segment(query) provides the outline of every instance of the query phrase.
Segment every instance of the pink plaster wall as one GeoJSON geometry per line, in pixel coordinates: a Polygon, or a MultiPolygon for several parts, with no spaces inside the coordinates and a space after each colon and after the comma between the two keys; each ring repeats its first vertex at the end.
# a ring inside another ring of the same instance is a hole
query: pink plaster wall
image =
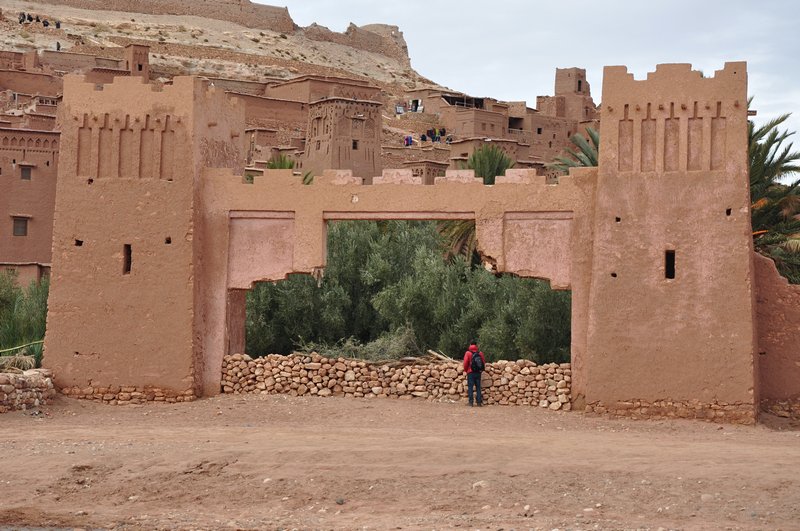
{"type": "Polygon", "coordinates": [[[772,260],[759,254],[754,254],[758,337],[758,360],[762,400],[768,402],[792,400],[800,400],[800,285],[789,284],[787,280],[779,274],[772,260]]]}

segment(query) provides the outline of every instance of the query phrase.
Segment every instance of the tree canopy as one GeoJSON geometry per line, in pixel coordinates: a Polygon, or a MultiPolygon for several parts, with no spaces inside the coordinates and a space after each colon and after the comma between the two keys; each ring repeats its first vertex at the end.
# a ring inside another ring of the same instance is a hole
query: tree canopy
{"type": "Polygon", "coordinates": [[[446,258],[444,241],[433,222],[388,221],[380,222],[334,222],[329,226],[328,263],[324,277],[319,284],[308,275],[296,275],[275,284],[258,284],[247,298],[247,350],[249,354],[288,353],[306,343],[331,345],[346,339],[365,344],[394,337],[404,344],[415,344],[416,354],[430,348],[452,356],[460,356],[471,339],[477,339],[491,359],[532,359],[538,362],[569,361],[570,333],[570,292],[551,291],[546,282],[507,275],[495,276],[481,267],[475,267],[462,256],[446,258]]]}

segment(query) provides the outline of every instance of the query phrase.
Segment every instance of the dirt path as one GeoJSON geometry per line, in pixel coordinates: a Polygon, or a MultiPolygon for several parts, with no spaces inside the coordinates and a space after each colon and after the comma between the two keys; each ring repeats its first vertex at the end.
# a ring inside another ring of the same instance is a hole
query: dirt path
{"type": "Polygon", "coordinates": [[[18,412],[1,416],[0,525],[134,529],[219,528],[404,528],[535,529],[576,528],[797,529],[800,525],[800,430],[788,424],[748,428],[683,421],[629,422],[524,408],[496,407],[473,408],[415,401],[226,396],[188,404],[115,407],[61,398],[40,415],[18,412]]]}

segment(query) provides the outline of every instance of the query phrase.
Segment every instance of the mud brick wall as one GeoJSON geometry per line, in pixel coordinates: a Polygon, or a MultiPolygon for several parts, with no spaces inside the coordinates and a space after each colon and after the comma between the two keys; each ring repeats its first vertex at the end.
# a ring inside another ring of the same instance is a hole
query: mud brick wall
{"type": "MultiPolygon", "coordinates": [[[[378,364],[345,358],[331,359],[316,355],[271,355],[254,359],[240,353],[223,357],[222,392],[240,394],[246,393],[360,397],[382,397],[387,398],[465,401],[467,393],[465,375],[460,362],[436,362],[413,364],[392,363],[378,364]]],[[[515,362],[501,361],[488,364],[482,378],[483,398],[485,404],[537,406],[554,410],[571,410],[571,369],[569,364],[555,364],[539,365],[523,359],[515,362]]]]}
{"type": "Polygon", "coordinates": [[[705,403],[698,400],[665,400],[652,401],[640,400],[620,401],[609,404],[598,402],[586,405],[585,412],[590,413],[606,414],[612,416],[635,418],[675,418],[704,420],[723,423],[752,424],[756,423],[756,412],[752,403],[729,403],[716,401],[709,403],[705,403]]]}
{"type": "Polygon", "coordinates": [[[11,373],[0,373],[0,413],[16,410],[25,410],[48,403],[55,393],[50,371],[45,369],[33,369],[25,371],[21,374],[11,373]]]}

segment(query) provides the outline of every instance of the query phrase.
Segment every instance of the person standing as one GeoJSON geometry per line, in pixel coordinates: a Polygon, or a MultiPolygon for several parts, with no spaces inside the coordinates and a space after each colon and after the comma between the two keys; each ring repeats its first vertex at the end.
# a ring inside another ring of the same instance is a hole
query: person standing
{"type": "Polygon", "coordinates": [[[485,356],[478,348],[477,343],[472,341],[464,356],[463,364],[464,370],[467,375],[468,397],[470,407],[473,406],[473,386],[476,386],[475,397],[475,403],[478,407],[482,407],[481,375],[485,368],[485,356]]]}

